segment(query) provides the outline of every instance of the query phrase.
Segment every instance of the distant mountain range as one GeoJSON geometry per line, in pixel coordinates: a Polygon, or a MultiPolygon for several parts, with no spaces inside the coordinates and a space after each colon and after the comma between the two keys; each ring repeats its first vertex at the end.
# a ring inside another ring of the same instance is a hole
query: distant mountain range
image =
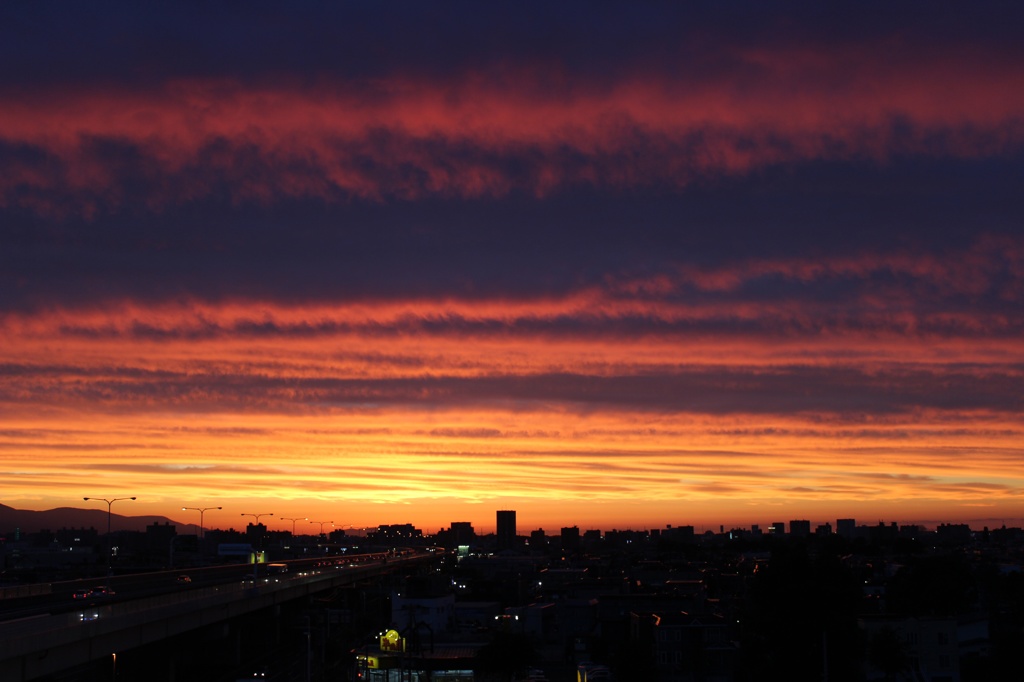
{"type": "MultiPolygon", "coordinates": [[[[20,510],[0,504],[0,535],[19,530],[23,533],[34,533],[43,530],[55,531],[64,528],[94,528],[101,533],[106,533],[108,512],[104,509],[83,509],[64,507],[43,511],[20,510]]],[[[168,523],[177,527],[180,532],[188,532],[189,524],[180,523],[163,516],[125,516],[113,513],[110,515],[112,531],[127,530],[144,532],[146,527],[156,523],[162,525],[168,523]]]]}

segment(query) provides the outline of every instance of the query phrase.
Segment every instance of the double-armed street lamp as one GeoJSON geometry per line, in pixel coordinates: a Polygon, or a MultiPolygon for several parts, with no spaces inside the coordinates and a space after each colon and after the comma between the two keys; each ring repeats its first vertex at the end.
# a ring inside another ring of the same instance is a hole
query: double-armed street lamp
{"type": "MultiPolygon", "coordinates": [[[[252,525],[255,527],[260,525],[259,520],[262,516],[273,516],[273,513],[242,513],[241,516],[250,516],[254,518],[254,522],[252,525]]],[[[262,543],[262,532],[260,538],[262,543]]]]}
{"type": "Polygon", "coordinates": [[[240,515],[244,517],[246,516],[250,516],[254,517],[255,521],[253,525],[259,525],[259,521],[260,517],[265,516],[273,516],[273,513],[261,513],[257,514],[253,513],[243,513],[240,515]]]}
{"type": "Polygon", "coordinates": [[[279,517],[283,520],[288,520],[292,521],[292,536],[295,537],[295,522],[299,520],[308,520],[308,517],[279,517]]]}
{"type": "Polygon", "coordinates": [[[182,507],[182,510],[194,510],[200,512],[200,540],[204,539],[205,535],[204,522],[204,517],[205,511],[214,509],[221,510],[221,505],[216,507],[182,507]]]}
{"type": "MultiPolygon", "coordinates": [[[[273,512],[264,512],[260,514],[249,514],[243,511],[242,516],[251,516],[256,520],[252,525],[256,526],[259,525],[259,516],[273,516],[273,512]]],[[[260,543],[262,546],[263,540],[263,534],[260,534],[260,543]]]]}
{"type": "Polygon", "coordinates": [[[319,524],[320,532],[319,534],[322,538],[323,534],[323,526],[326,524],[331,524],[333,527],[334,521],[310,521],[311,524],[319,524]]]}
{"type": "Polygon", "coordinates": [[[108,527],[107,532],[108,546],[107,561],[108,575],[112,574],[112,549],[111,526],[111,509],[114,502],[125,500],[136,500],[135,496],[130,497],[114,498],[111,499],[101,498],[84,497],[83,501],[97,500],[107,503],[108,509],[108,527]]]}
{"type": "MultiPolygon", "coordinates": [[[[273,516],[273,513],[241,513],[241,517],[250,516],[254,518],[254,526],[259,526],[259,519],[263,516],[273,516]]],[[[256,574],[258,570],[259,560],[255,558],[254,563],[254,574],[256,574]]],[[[260,547],[262,550],[263,539],[263,535],[261,532],[260,537],[260,547]]]]}

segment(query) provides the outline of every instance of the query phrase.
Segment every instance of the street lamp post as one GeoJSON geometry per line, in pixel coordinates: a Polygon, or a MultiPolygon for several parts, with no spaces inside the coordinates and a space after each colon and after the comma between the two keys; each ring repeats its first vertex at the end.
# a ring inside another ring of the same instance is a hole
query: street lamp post
{"type": "Polygon", "coordinates": [[[295,522],[299,520],[308,520],[308,517],[279,517],[283,520],[292,520],[292,536],[295,537],[295,522]]]}
{"type": "MultiPolygon", "coordinates": [[[[273,513],[241,513],[241,516],[253,516],[255,521],[254,525],[259,526],[259,519],[263,516],[273,516],[273,513]]],[[[257,572],[259,563],[256,556],[254,559],[254,576],[257,572]]],[[[260,539],[260,547],[262,548],[263,539],[263,535],[261,532],[260,539]]]]}
{"type": "Polygon", "coordinates": [[[202,508],[196,507],[182,507],[182,510],[194,510],[200,512],[200,540],[204,539],[205,535],[204,522],[204,517],[205,511],[213,509],[220,510],[222,509],[221,505],[216,507],[206,507],[202,508]]]}
{"type": "Polygon", "coordinates": [[[258,525],[260,517],[265,516],[273,516],[273,513],[261,513],[257,514],[251,513],[242,513],[241,516],[250,516],[254,517],[255,521],[254,525],[258,525]]]}
{"type": "Polygon", "coordinates": [[[323,535],[323,526],[326,524],[332,524],[333,526],[334,521],[310,521],[311,524],[319,524],[320,530],[320,534],[321,538],[323,535]]]}
{"type": "Polygon", "coordinates": [[[130,497],[114,498],[113,499],[84,497],[83,501],[97,500],[105,502],[108,507],[108,527],[107,531],[108,547],[108,554],[107,558],[108,570],[108,576],[112,574],[112,549],[111,526],[111,509],[114,502],[125,500],[136,500],[135,496],[130,497]]]}

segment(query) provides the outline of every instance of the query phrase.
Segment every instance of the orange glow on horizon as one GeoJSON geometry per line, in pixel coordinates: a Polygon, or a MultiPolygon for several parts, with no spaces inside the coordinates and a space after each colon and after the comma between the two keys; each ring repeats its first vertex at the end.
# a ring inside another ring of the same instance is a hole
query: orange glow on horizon
{"type": "MultiPolygon", "coordinates": [[[[1,362],[22,370],[8,377],[0,446],[9,470],[7,503],[24,509],[74,505],[82,494],[139,494],[130,514],[156,513],[187,522],[179,508],[204,501],[226,508],[208,519],[208,527],[240,525],[228,511],[271,506],[278,516],[326,516],[357,526],[414,521],[433,530],[463,519],[488,528],[496,508],[518,508],[522,522],[552,529],[576,523],[638,528],[677,524],[767,524],[776,517],[833,520],[838,515],[950,521],[981,518],[1020,518],[1024,476],[1017,476],[1022,428],[1015,415],[988,408],[864,413],[808,404],[796,411],[735,397],[725,410],[667,386],[669,404],[629,404],[629,396],[587,396],[587,388],[557,386],[564,371],[584,380],[696,381],[694,390],[713,390],[724,382],[762,382],[821,368],[862,372],[851,392],[910,372],[974,374],[980,380],[1020,365],[1024,349],[1018,341],[993,337],[977,344],[958,339],[931,339],[925,348],[901,335],[836,333],[815,339],[611,338],[517,334],[418,333],[413,345],[405,333],[368,333],[361,323],[372,319],[385,327],[414,317],[459,315],[504,318],[526,315],[528,303],[435,301],[391,305],[277,307],[271,304],[96,308],[93,312],[55,311],[6,320],[1,362]],[[237,319],[261,319],[278,331],[314,320],[323,330],[294,337],[284,331],[249,337],[238,333],[237,319]],[[478,382],[507,381],[515,387],[533,376],[538,394],[469,393],[478,382]],[[181,332],[195,322],[222,331],[195,339],[181,332]]],[[[537,315],[578,307],[548,300],[532,311],[537,315]]]]}

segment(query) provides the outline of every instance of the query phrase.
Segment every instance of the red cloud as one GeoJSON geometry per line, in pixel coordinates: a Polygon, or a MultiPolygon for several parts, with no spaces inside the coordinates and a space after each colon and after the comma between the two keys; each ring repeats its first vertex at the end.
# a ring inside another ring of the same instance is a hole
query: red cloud
{"type": "Polygon", "coordinates": [[[961,54],[925,62],[859,48],[845,51],[750,51],[736,55],[741,67],[709,78],[683,63],[679,74],[649,73],[623,77],[611,83],[567,83],[563,90],[534,85],[544,79],[534,70],[462,76],[438,83],[397,77],[373,83],[326,83],[302,87],[202,80],[174,81],[143,92],[112,88],[10,93],[0,104],[0,142],[34,153],[1,156],[0,203],[44,203],[51,191],[118,204],[128,177],[147,186],[149,203],[187,200],[210,191],[211,184],[222,182],[237,199],[271,201],[278,197],[415,197],[432,194],[469,197],[502,195],[516,188],[542,194],[579,183],[616,188],[655,184],[681,186],[707,174],[741,174],[767,165],[822,159],[884,159],[902,154],[978,157],[1018,149],[1024,139],[1024,68],[1017,62],[1004,63],[961,54]]]}

